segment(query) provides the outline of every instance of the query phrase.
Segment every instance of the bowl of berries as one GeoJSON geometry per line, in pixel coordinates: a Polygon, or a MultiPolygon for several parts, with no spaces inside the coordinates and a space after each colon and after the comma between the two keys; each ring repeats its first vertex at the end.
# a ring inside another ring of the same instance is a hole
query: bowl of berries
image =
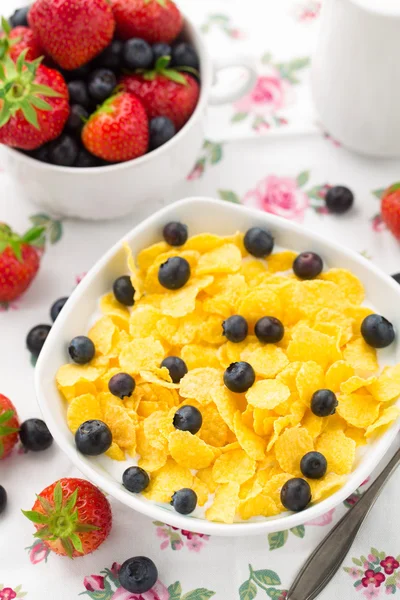
{"type": "Polygon", "coordinates": [[[400,286],[363,257],[289,221],[245,207],[204,198],[191,198],[172,204],[141,223],[99,260],[62,308],[40,352],[35,375],[37,398],[52,436],[76,466],[95,484],[138,512],[178,528],[208,534],[234,536],[261,534],[285,530],[323,516],[345,500],[370,474],[396,437],[400,410],[400,352],[397,311],[400,286]]]}
{"type": "Polygon", "coordinates": [[[40,205],[53,214],[91,219],[104,219],[118,217],[131,212],[136,204],[160,198],[165,190],[182,179],[192,168],[204,138],[204,120],[208,102],[227,102],[246,92],[254,84],[255,73],[252,60],[246,57],[219,62],[218,68],[235,65],[243,67],[248,73],[239,86],[218,97],[212,89],[215,68],[199,34],[171,0],[62,0],[36,0],[32,5],[15,12],[9,20],[3,19],[0,43],[0,157],[21,196],[40,205]]]}

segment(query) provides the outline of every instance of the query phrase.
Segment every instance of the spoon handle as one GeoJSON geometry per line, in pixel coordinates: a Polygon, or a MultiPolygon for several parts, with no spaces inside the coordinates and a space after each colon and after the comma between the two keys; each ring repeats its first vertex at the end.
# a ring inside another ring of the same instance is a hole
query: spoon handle
{"type": "Polygon", "coordinates": [[[312,600],[318,596],[332,578],[339,568],[347,554],[360,528],[384,486],[400,462],[400,451],[399,449],[373,483],[360,499],[345,515],[336,525],[310,556],[296,578],[288,593],[287,600],[312,600]]]}

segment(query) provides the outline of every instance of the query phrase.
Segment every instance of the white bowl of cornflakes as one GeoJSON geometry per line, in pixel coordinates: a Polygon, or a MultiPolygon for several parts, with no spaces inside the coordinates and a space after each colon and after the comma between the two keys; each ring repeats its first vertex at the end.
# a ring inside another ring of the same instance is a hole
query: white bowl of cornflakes
{"type": "Polygon", "coordinates": [[[293,223],[259,211],[206,198],[189,198],[168,206],[138,225],[100,259],[77,287],[55,322],[36,365],[36,390],[43,415],[56,441],[83,474],[118,500],[153,519],[199,533],[232,536],[263,534],[291,528],[316,518],[343,502],[370,474],[396,437],[400,384],[400,344],[396,338],[387,348],[376,350],[366,343],[360,332],[361,322],[375,311],[397,327],[400,287],[365,258],[293,223]],[[104,456],[85,456],[76,449],[74,433],[88,418],[103,421],[111,431],[113,443],[104,456]],[[160,285],[160,266],[173,256],[186,261],[191,277],[174,291],[160,285]],[[243,233],[254,227],[271,231],[276,244],[266,259],[248,255],[243,233]],[[323,272],[309,281],[295,276],[292,267],[296,254],[311,250],[323,259],[323,272]],[[88,334],[97,350],[94,358],[86,365],[72,364],[67,350],[72,338],[88,334]],[[300,496],[309,489],[312,500],[299,512],[288,512],[280,490],[292,479],[301,480],[300,496]],[[249,364],[254,376],[248,390],[234,391],[225,376],[230,363],[249,364]],[[259,319],[269,315],[283,322],[285,336],[275,343],[265,343],[254,328],[259,319]],[[121,484],[124,470],[137,464],[149,474],[150,483],[142,493],[132,493],[121,484]],[[201,429],[193,432],[177,428],[174,413],[186,404],[201,412],[201,429]],[[114,280],[128,273],[136,293],[133,308],[119,303],[112,294],[114,280]],[[190,236],[183,247],[170,247],[163,239],[163,227],[171,221],[186,224],[190,236]],[[223,334],[222,322],[237,313],[247,321],[248,331],[243,341],[228,341],[223,334]],[[178,513],[170,503],[173,494],[183,487],[196,491],[197,507],[188,515],[178,513]],[[109,378],[121,372],[128,373],[137,383],[132,395],[121,398],[109,393],[109,378]],[[300,463],[305,454],[316,451],[328,462],[319,478],[306,477],[300,463]],[[328,417],[315,414],[314,392],[328,388],[339,402],[328,417]],[[169,375],[173,372],[159,364],[167,355],[183,358],[188,372],[175,384],[169,375]]]}

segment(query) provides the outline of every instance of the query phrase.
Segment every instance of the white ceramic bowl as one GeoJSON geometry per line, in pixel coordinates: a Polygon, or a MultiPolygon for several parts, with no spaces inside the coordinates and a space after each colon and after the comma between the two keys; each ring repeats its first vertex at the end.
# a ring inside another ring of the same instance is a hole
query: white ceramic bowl
{"type": "Polygon", "coordinates": [[[182,36],[191,42],[198,52],[201,68],[201,93],[196,109],[187,123],[171,140],[158,149],[131,161],[97,168],[81,168],[62,167],[43,163],[13,149],[0,144],[0,160],[6,171],[12,178],[20,196],[39,205],[48,212],[59,217],[76,217],[84,219],[108,219],[120,217],[133,211],[136,205],[143,202],[158,200],[164,196],[166,190],[183,179],[194,165],[204,140],[204,123],[208,104],[222,104],[231,102],[245,93],[254,85],[256,78],[256,68],[254,58],[244,56],[212,61],[200,35],[186,18],[182,36]],[[241,67],[247,71],[247,76],[240,80],[240,84],[227,90],[222,95],[213,90],[214,77],[219,70],[234,66],[241,67]]]}
{"type": "MultiPolygon", "coordinates": [[[[106,457],[96,458],[86,457],[77,452],[73,437],[66,424],[66,406],[56,387],[55,376],[59,367],[67,361],[67,345],[73,337],[87,332],[89,321],[96,310],[99,297],[110,290],[115,278],[126,272],[126,259],[121,240],[103,256],[85,277],[73,293],[54,324],[41,353],[36,368],[36,391],[43,415],[56,441],[78,468],[95,484],[125,504],[150,517],[180,528],[213,535],[236,536],[262,534],[291,528],[322,515],[346,499],[367,477],[388,449],[398,430],[398,425],[394,424],[383,436],[369,444],[343,488],[322,502],[311,506],[301,513],[291,514],[287,513],[272,518],[229,524],[214,523],[201,518],[179,515],[168,505],[157,505],[137,495],[133,495],[123,488],[120,477],[115,476],[115,462],[106,457]]],[[[160,240],[163,226],[171,220],[178,220],[188,225],[191,235],[206,231],[222,235],[231,234],[238,230],[244,231],[255,225],[271,229],[279,245],[296,251],[311,250],[318,252],[323,258],[328,267],[346,267],[356,274],[364,283],[369,302],[392,322],[398,324],[398,307],[400,303],[400,286],[363,257],[293,223],[265,213],[229,203],[203,198],[193,198],[180,201],[161,210],[144,221],[125,236],[134,253],[147,246],[160,240]]],[[[400,361],[400,343],[397,339],[390,347],[379,354],[383,365],[400,361]]]]}

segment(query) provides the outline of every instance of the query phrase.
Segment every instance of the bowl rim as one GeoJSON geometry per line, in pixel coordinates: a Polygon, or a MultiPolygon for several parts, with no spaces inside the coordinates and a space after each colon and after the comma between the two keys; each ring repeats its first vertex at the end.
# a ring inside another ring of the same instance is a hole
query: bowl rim
{"type": "Polygon", "coordinates": [[[170,151],[173,144],[177,144],[180,140],[191,128],[202,114],[207,103],[212,83],[213,75],[212,62],[208,51],[204,41],[197,29],[183,12],[184,24],[183,28],[188,30],[189,36],[200,56],[201,74],[200,95],[195,110],[183,127],[167,142],[158,148],[147,153],[137,158],[128,161],[96,167],[70,167],[55,165],[48,163],[42,162],[10,146],[2,145],[3,151],[8,152],[17,160],[21,161],[22,163],[26,162],[32,166],[33,164],[39,169],[46,170],[53,173],[59,173],[85,176],[89,175],[93,176],[118,170],[131,167],[138,167],[163,154],[170,151]]]}
{"type": "Polygon", "coordinates": [[[124,242],[130,243],[137,234],[150,229],[161,218],[170,216],[179,217],[179,209],[190,206],[191,210],[211,211],[216,206],[223,206],[225,210],[254,217],[254,220],[277,229],[305,234],[322,245],[347,256],[364,266],[379,280],[390,286],[400,299],[400,285],[364,257],[338,243],[288,220],[251,208],[205,197],[189,197],[166,206],[139,223],[105,253],[95,264],[72,294],[65,307],[54,324],[39,357],[35,370],[35,388],[39,406],[46,422],[56,442],[80,471],[91,481],[106,492],[126,505],[151,518],[179,528],[206,534],[232,537],[247,535],[260,535],[293,528],[319,517],[339,505],[362,484],[388,451],[400,428],[398,420],[379,438],[373,454],[360,464],[341,488],[329,497],[299,513],[291,513],[258,521],[244,521],[227,524],[208,521],[202,518],[181,515],[167,510],[150,501],[144,502],[139,500],[116,483],[93,469],[85,457],[81,457],[61,431],[52,415],[51,402],[47,400],[42,381],[48,357],[52,354],[52,348],[57,342],[57,336],[69,314],[73,312],[76,303],[84,294],[101,269],[120,251],[124,242]]]}

